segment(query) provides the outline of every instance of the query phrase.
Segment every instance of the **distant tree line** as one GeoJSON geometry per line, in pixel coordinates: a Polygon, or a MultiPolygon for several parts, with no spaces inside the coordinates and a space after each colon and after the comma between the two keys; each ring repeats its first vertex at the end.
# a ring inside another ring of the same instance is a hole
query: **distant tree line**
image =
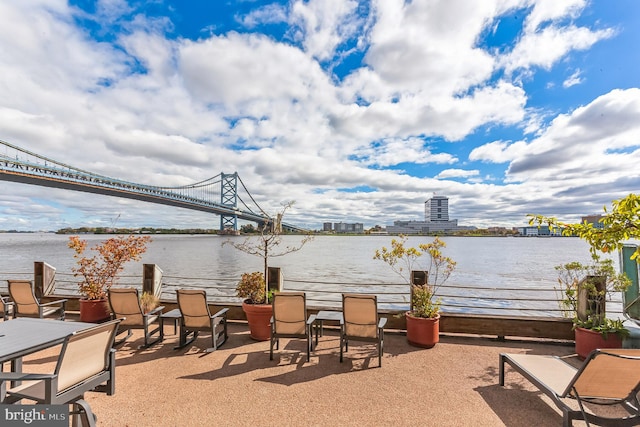
{"type": "Polygon", "coordinates": [[[161,228],[145,227],[132,229],[128,228],[91,227],[81,227],[77,228],[67,228],[59,229],[55,234],[218,234],[218,230],[212,229],[192,228],[194,229],[161,228]]]}

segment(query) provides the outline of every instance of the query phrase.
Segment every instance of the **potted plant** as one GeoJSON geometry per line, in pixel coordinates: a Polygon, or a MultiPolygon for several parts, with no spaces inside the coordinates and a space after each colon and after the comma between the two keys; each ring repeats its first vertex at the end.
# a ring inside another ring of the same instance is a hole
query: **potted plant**
{"type": "Polygon", "coordinates": [[[455,268],[456,262],[450,258],[443,255],[441,250],[447,245],[437,237],[431,242],[426,244],[420,244],[416,247],[405,247],[408,239],[406,235],[400,235],[398,239],[391,239],[391,249],[383,247],[375,253],[374,258],[385,262],[409,284],[411,307],[405,314],[408,342],[412,345],[425,348],[432,348],[439,340],[439,326],[441,299],[436,297],[437,290],[448,279],[455,268]],[[428,255],[429,263],[421,270],[422,274],[420,279],[412,274],[419,259],[423,255],[428,255]]]}
{"type": "Polygon", "coordinates": [[[606,316],[606,301],[610,296],[612,292],[622,292],[630,285],[630,281],[625,274],[616,273],[611,259],[601,260],[598,256],[594,256],[593,264],[585,265],[578,262],[573,262],[561,265],[555,267],[558,272],[558,280],[560,296],[559,301],[564,316],[572,319],[575,336],[576,353],[582,358],[586,358],[591,351],[597,348],[622,348],[622,340],[628,336],[629,332],[623,325],[624,321],[619,319],[611,319],[606,316]]]}
{"type": "Polygon", "coordinates": [[[141,308],[144,314],[148,313],[154,309],[159,306],[159,298],[152,293],[144,291],[139,298],[141,308]]]}
{"type": "MultiPolygon", "coordinates": [[[[597,226],[588,222],[576,223],[568,223],[560,221],[554,217],[548,217],[537,214],[529,214],[529,224],[546,224],[552,229],[561,229],[564,236],[577,236],[587,242],[590,246],[590,252],[598,270],[599,253],[610,253],[616,250],[621,250],[625,240],[640,238],[640,195],[632,193],[621,199],[612,201],[611,209],[604,208],[604,212],[597,226]]],[[[614,335],[625,337],[630,332],[622,325],[623,321],[619,319],[607,319],[603,301],[601,310],[598,306],[593,306],[599,299],[604,301],[607,293],[618,288],[623,291],[630,283],[628,277],[616,274],[612,266],[604,275],[605,279],[588,279],[583,287],[589,296],[589,289],[597,289],[597,295],[591,297],[592,302],[586,302],[585,311],[586,315],[576,320],[576,347],[581,338],[583,330],[593,332],[589,335],[602,335],[602,337],[614,335]]],[[[631,259],[636,259],[640,254],[640,245],[635,252],[631,255],[631,259]]],[[[571,291],[569,301],[573,296],[571,291]]],[[[579,312],[582,307],[576,307],[579,312]]]]}
{"type": "Polygon", "coordinates": [[[241,242],[236,242],[232,240],[226,240],[222,244],[231,244],[234,248],[249,254],[261,257],[263,261],[264,272],[244,273],[237,285],[236,290],[237,297],[243,298],[243,308],[249,325],[251,337],[256,340],[270,340],[270,321],[273,310],[268,297],[270,293],[268,286],[269,258],[282,256],[286,254],[300,250],[313,237],[309,235],[304,236],[299,244],[295,246],[282,246],[282,219],[285,212],[295,203],[291,201],[283,205],[283,209],[278,213],[272,221],[261,224],[258,228],[259,236],[250,236],[241,242]]]}
{"type": "Polygon", "coordinates": [[[81,276],[82,280],[78,284],[80,296],[80,320],[87,322],[98,322],[108,319],[110,315],[107,300],[107,293],[109,289],[117,280],[118,274],[122,272],[126,263],[130,261],[138,261],[146,250],[147,243],[151,241],[151,236],[138,236],[130,235],[110,238],[91,248],[94,253],[91,257],[84,255],[88,245],[87,241],[75,236],[69,238],[68,247],[74,250],[77,267],[72,267],[73,276],[81,276]]]}
{"type": "Polygon", "coordinates": [[[270,339],[270,321],[272,314],[272,307],[270,303],[272,299],[272,292],[267,289],[263,273],[257,271],[252,273],[244,273],[237,285],[236,290],[236,295],[243,299],[243,308],[249,325],[251,338],[262,341],[270,339]]]}

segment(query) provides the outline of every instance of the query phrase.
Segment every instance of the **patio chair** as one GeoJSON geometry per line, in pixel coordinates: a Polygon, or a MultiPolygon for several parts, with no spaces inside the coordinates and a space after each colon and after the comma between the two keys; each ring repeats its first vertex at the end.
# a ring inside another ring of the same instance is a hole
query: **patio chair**
{"type": "Polygon", "coordinates": [[[2,311],[2,316],[4,321],[10,320],[9,319],[9,315],[14,313],[13,312],[13,302],[7,297],[0,296],[0,308],[2,311]]]}
{"type": "Polygon", "coordinates": [[[349,340],[375,342],[377,346],[379,365],[381,367],[383,351],[384,337],[384,327],[388,319],[379,317],[377,307],[377,299],[376,295],[364,294],[343,294],[342,298],[343,318],[341,322],[340,343],[340,362],[343,362],[343,353],[348,351],[349,340]]]}
{"type": "Polygon", "coordinates": [[[591,352],[580,367],[576,368],[556,356],[517,354],[499,354],[499,385],[504,386],[504,368],[505,362],[526,378],[553,401],[563,414],[563,427],[572,426],[572,420],[584,420],[586,424],[593,423],[597,425],[634,426],[640,425],[640,405],[637,394],[640,390],[640,349],[602,349],[591,352]],[[586,408],[584,404],[607,405],[620,405],[629,414],[615,419],[609,415],[597,414],[591,410],[597,407],[586,408]]]}
{"type": "Polygon", "coordinates": [[[219,347],[226,342],[228,338],[227,321],[227,308],[222,309],[212,315],[210,312],[205,290],[188,290],[182,289],[176,291],[177,300],[181,315],[181,319],[179,345],[175,349],[183,348],[193,342],[201,331],[207,331],[211,332],[212,347],[206,349],[205,352],[215,351],[219,347]]]}
{"type": "Polygon", "coordinates": [[[54,318],[61,320],[65,320],[65,310],[67,299],[63,299],[42,303],[36,298],[32,282],[25,280],[8,280],[8,288],[11,299],[13,302],[13,317],[54,318]]]}
{"type": "Polygon", "coordinates": [[[95,426],[95,417],[89,405],[84,399],[85,392],[90,391],[104,392],[108,395],[113,395],[115,391],[115,352],[112,348],[120,319],[116,319],[93,327],[75,332],[67,336],[63,342],[56,366],[52,374],[40,373],[24,373],[8,372],[0,373],[0,385],[6,382],[19,382],[20,384],[6,390],[6,397],[4,403],[14,403],[24,399],[40,404],[60,405],[65,404],[73,405],[73,409],[70,413],[78,416],[84,425],[95,426]]]}
{"type": "Polygon", "coordinates": [[[273,360],[273,353],[274,347],[279,350],[279,338],[295,338],[306,339],[306,345],[307,361],[309,361],[312,348],[312,337],[311,328],[316,319],[313,315],[307,318],[306,297],[304,292],[280,292],[274,294],[272,305],[273,311],[270,323],[271,327],[270,338],[270,360],[273,360]]]}
{"type": "Polygon", "coordinates": [[[111,288],[108,292],[108,297],[113,319],[120,318],[122,321],[119,327],[118,336],[126,331],[127,335],[125,337],[116,341],[114,345],[118,346],[125,342],[132,334],[132,329],[140,329],[144,331],[144,345],[140,348],[146,348],[164,339],[163,329],[160,326],[160,316],[165,306],[159,306],[155,308],[147,313],[144,312],[140,304],[139,294],[137,288],[111,288]]]}

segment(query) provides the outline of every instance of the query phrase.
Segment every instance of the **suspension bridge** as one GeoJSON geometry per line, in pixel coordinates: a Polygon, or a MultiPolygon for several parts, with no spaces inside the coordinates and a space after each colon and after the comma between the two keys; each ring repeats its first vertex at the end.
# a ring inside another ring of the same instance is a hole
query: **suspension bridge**
{"type": "MultiPolygon", "coordinates": [[[[272,225],[277,221],[270,217],[257,203],[242,181],[237,172],[231,174],[221,173],[215,176],[189,185],[173,187],[154,186],[135,183],[101,175],[74,167],[40,155],[0,140],[0,180],[113,196],[207,212],[220,216],[220,231],[237,231],[238,219],[257,223],[259,227],[272,225]],[[238,183],[246,196],[244,200],[238,192],[238,183]]],[[[282,229],[286,231],[301,232],[305,230],[290,224],[281,223],[282,229]]]]}

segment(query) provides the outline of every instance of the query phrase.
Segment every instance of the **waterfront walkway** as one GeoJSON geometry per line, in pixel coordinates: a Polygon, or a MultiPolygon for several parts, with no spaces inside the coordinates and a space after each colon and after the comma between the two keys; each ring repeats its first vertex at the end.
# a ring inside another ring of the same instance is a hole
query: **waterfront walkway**
{"type": "MultiPolygon", "coordinates": [[[[545,398],[518,375],[507,370],[506,387],[498,386],[498,356],[501,351],[568,356],[572,360],[573,346],[522,340],[503,342],[486,338],[454,336],[442,336],[439,344],[432,349],[419,349],[408,345],[403,333],[386,333],[383,366],[378,369],[374,346],[353,342],[343,364],[339,363],[339,339],[336,331],[326,331],[310,361],[306,362],[305,341],[282,339],[273,361],[269,361],[269,343],[252,341],[245,323],[231,323],[229,341],[220,350],[206,354],[202,350],[210,344],[209,335],[204,335],[182,350],[173,350],[177,340],[171,325],[164,328],[167,334],[164,342],[147,349],[137,349],[143,338],[138,330],[117,352],[116,394],[110,397],[100,393],[87,393],[86,399],[98,417],[98,426],[172,426],[380,426],[385,425],[408,426],[561,426],[563,421],[559,412],[547,404],[545,398]]],[[[53,349],[26,358],[24,370],[36,371],[50,369],[55,360],[53,349]]]]}

